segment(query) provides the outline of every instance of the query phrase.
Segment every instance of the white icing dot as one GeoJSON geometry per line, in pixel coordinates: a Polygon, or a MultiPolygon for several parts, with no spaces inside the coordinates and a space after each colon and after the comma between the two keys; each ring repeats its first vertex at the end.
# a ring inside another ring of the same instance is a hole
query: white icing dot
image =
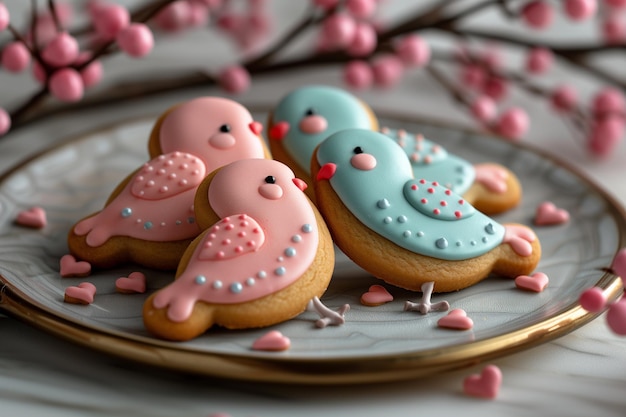
{"type": "Polygon", "coordinates": [[[389,202],[385,197],[377,202],[377,207],[381,209],[385,209],[391,206],[389,202]]]}
{"type": "Polygon", "coordinates": [[[293,236],[292,237],[292,242],[297,243],[302,241],[302,236],[297,234],[293,236]]]}
{"type": "Polygon", "coordinates": [[[206,282],[206,277],[202,275],[197,275],[194,280],[196,284],[200,285],[204,285],[206,282]]]}
{"type": "Polygon", "coordinates": [[[276,275],[281,276],[285,274],[286,272],[286,268],[282,266],[277,268],[276,267],[275,271],[274,271],[276,275]]]}
{"type": "Polygon", "coordinates": [[[224,286],[223,285],[222,281],[218,280],[217,280],[213,282],[212,287],[215,289],[220,289],[224,286]]]}
{"type": "Polygon", "coordinates": [[[410,237],[412,234],[410,230],[406,230],[403,232],[403,236],[406,238],[410,237]]]}
{"type": "Polygon", "coordinates": [[[241,293],[242,289],[243,291],[243,286],[241,283],[237,282],[234,283],[230,285],[230,290],[231,292],[236,294],[241,293]]]}
{"type": "Polygon", "coordinates": [[[311,224],[304,224],[301,229],[303,233],[309,233],[313,231],[313,228],[311,224]]]}
{"type": "Polygon", "coordinates": [[[292,247],[287,247],[284,252],[287,257],[292,257],[296,255],[296,249],[292,247]]]}
{"type": "Polygon", "coordinates": [[[251,286],[255,285],[256,282],[254,278],[251,277],[246,280],[246,284],[247,286],[251,286]]]}
{"type": "Polygon", "coordinates": [[[398,217],[397,220],[400,223],[405,223],[407,221],[407,217],[403,215],[402,215],[398,217]]]}
{"type": "Polygon", "coordinates": [[[390,217],[388,216],[384,218],[383,221],[385,224],[389,224],[394,220],[390,217]]]}
{"type": "Polygon", "coordinates": [[[263,279],[267,277],[267,275],[266,271],[260,271],[257,273],[257,277],[261,279],[263,279]]]}
{"type": "Polygon", "coordinates": [[[424,232],[422,231],[420,231],[416,233],[417,238],[418,237],[422,237],[424,236],[424,232]]]}

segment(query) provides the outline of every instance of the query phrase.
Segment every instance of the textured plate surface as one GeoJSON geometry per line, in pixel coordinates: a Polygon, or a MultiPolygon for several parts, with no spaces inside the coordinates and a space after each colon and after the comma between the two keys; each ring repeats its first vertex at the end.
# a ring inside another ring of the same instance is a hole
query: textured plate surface
{"type": "MultiPolygon", "coordinates": [[[[529,347],[565,334],[595,317],[580,308],[577,300],[583,289],[599,284],[611,298],[621,290],[617,277],[601,270],[609,265],[617,249],[625,245],[626,219],[618,205],[582,176],[535,151],[478,134],[388,117],[380,119],[383,125],[425,135],[473,163],[492,161],[508,166],[521,179],[524,195],[521,206],[494,219],[532,225],[536,206],[547,199],[570,212],[571,222],[557,226],[533,227],[542,241],[543,257],[538,269],[550,277],[549,286],[540,294],[517,290],[512,280],[493,277],[458,293],[434,295],[434,301],[447,300],[453,308],[463,308],[476,324],[471,331],[455,331],[438,328],[436,322],[444,313],[422,314],[402,311],[405,300],[419,301],[420,295],[385,285],[395,300],[380,307],[363,307],[358,299],[373,284],[384,284],[356,267],[340,253],[333,282],[322,300],[333,309],[347,303],[351,305],[345,326],[318,329],[314,325],[316,314],[308,312],[291,321],[273,327],[291,339],[291,349],[280,353],[251,351],[252,342],[269,330],[229,331],[215,328],[191,342],[171,343],[154,339],[142,328],[141,307],[148,294],[172,280],[173,274],[131,267],[96,273],[87,278],[60,278],[59,258],[67,253],[66,238],[68,229],[80,218],[100,209],[115,185],[131,171],[147,160],[146,142],[153,120],[133,121],[68,142],[20,165],[4,176],[0,185],[0,273],[3,284],[0,301],[1,308],[52,332],[91,347],[134,360],[202,374],[252,380],[309,383],[344,383],[407,378],[473,363],[529,347]],[[97,288],[96,301],[87,307],[63,303],[64,288],[85,281],[93,282],[97,288]],[[115,292],[114,280],[140,269],[149,278],[147,295],[124,295],[115,292]],[[39,205],[47,211],[48,225],[40,231],[14,225],[18,212],[39,205]]],[[[257,120],[264,120],[264,114],[255,114],[257,120]]]]}

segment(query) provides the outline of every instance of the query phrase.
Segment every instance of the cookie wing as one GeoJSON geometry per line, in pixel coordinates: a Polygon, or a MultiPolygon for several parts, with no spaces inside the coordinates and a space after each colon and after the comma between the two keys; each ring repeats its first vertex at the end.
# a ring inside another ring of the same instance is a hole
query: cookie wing
{"type": "Polygon", "coordinates": [[[462,197],[435,181],[428,181],[424,179],[419,180],[411,179],[405,183],[403,191],[406,199],[417,211],[431,218],[443,220],[458,220],[470,217],[476,212],[475,208],[470,204],[465,201],[462,197]]]}
{"type": "Polygon", "coordinates": [[[198,255],[198,259],[203,260],[221,260],[234,258],[248,253],[257,251],[265,241],[265,235],[262,228],[257,221],[248,215],[243,214],[227,217],[221,220],[207,231],[204,235],[198,255]]]}

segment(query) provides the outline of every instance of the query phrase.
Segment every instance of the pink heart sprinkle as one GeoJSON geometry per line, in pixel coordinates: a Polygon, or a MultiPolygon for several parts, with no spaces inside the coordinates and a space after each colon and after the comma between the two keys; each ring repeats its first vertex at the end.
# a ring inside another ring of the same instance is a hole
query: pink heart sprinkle
{"type": "Polygon", "coordinates": [[[252,349],[256,350],[269,351],[283,351],[289,348],[291,343],[289,338],[288,338],[278,331],[274,330],[270,331],[253,342],[252,349]]]}
{"type": "Polygon", "coordinates": [[[617,334],[622,336],[626,335],[626,299],[622,297],[619,301],[611,304],[607,312],[606,319],[609,326],[612,331],[617,334]]]}
{"type": "Polygon", "coordinates": [[[88,276],[91,272],[91,264],[85,261],[78,261],[70,254],[65,254],[60,260],[60,275],[63,277],[81,277],[88,276]]]}
{"type": "Polygon", "coordinates": [[[534,223],[537,225],[553,225],[565,223],[569,221],[570,215],[565,209],[561,209],[557,207],[551,202],[543,202],[538,206],[536,211],[534,223]]]}
{"type": "Polygon", "coordinates": [[[460,309],[453,309],[445,316],[439,319],[437,323],[439,327],[458,330],[470,330],[473,326],[473,320],[469,318],[464,310],[460,309]]]}
{"type": "Polygon", "coordinates": [[[530,276],[526,275],[521,275],[515,278],[515,285],[520,289],[536,292],[538,293],[543,291],[547,286],[549,282],[549,278],[546,274],[541,272],[537,272],[530,276]]]}
{"type": "Polygon", "coordinates": [[[502,381],[502,374],[499,368],[494,365],[488,365],[483,370],[480,375],[476,374],[466,378],[463,383],[463,389],[465,394],[476,397],[490,399],[494,399],[498,394],[502,381]]]}
{"type": "Polygon", "coordinates": [[[77,285],[79,286],[70,286],[65,289],[65,302],[72,303],[86,304],[90,304],[93,302],[96,291],[96,287],[91,283],[87,282],[84,282],[77,285]]]}
{"type": "Polygon", "coordinates": [[[579,299],[582,308],[590,312],[598,312],[604,309],[607,300],[605,295],[601,288],[597,287],[593,287],[584,291],[581,295],[579,299]]]}
{"type": "Polygon", "coordinates": [[[145,293],[146,289],[146,278],[144,274],[140,272],[133,272],[127,277],[122,277],[118,278],[115,282],[115,286],[117,291],[123,293],[145,293]]]}
{"type": "Polygon", "coordinates": [[[22,226],[40,229],[46,226],[47,222],[46,212],[43,208],[35,206],[27,210],[21,211],[18,215],[16,219],[16,223],[22,226]]]}
{"type": "Polygon", "coordinates": [[[366,293],[362,294],[361,299],[361,304],[368,306],[376,306],[384,304],[393,301],[393,297],[383,286],[379,285],[372,285],[366,293]]]}

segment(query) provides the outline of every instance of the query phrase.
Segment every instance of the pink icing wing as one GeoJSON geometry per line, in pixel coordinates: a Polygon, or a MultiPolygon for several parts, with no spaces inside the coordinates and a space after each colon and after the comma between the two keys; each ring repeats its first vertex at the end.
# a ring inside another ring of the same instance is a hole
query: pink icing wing
{"type": "Polygon", "coordinates": [[[144,164],[143,168],[133,177],[131,187],[131,192],[135,197],[147,200],[159,200],[168,198],[198,186],[206,174],[206,167],[202,160],[189,153],[179,152],[172,152],[167,154],[161,155],[144,164]]]}
{"type": "Polygon", "coordinates": [[[265,235],[261,227],[258,222],[249,216],[244,214],[224,218],[213,226],[205,235],[200,245],[202,245],[198,254],[198,259],[203,260],[221,260],[233,258],[248,253],[257,251],[263,244],[265,240],[265,235]]]}

